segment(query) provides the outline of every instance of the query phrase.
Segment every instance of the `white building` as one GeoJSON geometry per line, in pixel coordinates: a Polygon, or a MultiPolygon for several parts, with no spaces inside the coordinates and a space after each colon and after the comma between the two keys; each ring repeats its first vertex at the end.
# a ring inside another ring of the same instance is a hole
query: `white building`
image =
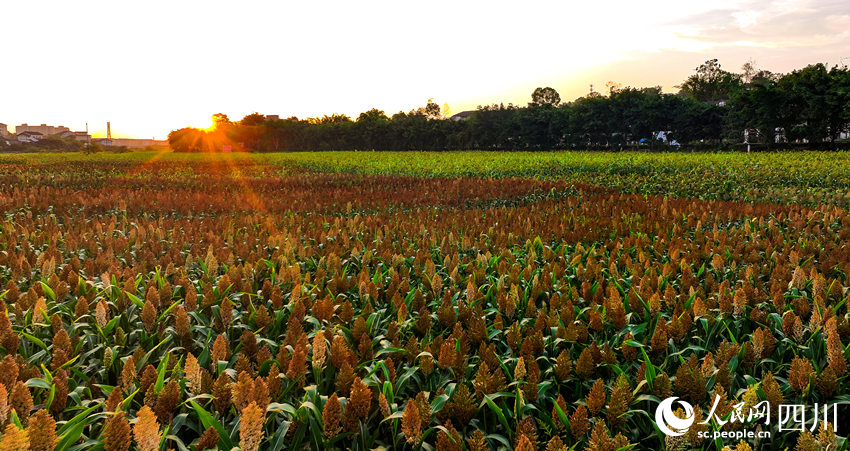
{"type": "Polygon", "coordinates": [[[24,132],[16,134],[17,141],[23,143],[28,143],[37,142],[41,140],[45,136],[41,133],[32,131],[24,131],[24,132]]]}

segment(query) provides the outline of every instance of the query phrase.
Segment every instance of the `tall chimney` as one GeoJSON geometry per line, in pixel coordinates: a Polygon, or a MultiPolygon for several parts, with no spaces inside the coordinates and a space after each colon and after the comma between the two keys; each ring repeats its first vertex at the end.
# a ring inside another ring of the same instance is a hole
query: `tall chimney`
{"type": "Polygon", "coordinates": [[[107,122],[107,139],[111,139],[111,123],[109,122],[107,122]]]}

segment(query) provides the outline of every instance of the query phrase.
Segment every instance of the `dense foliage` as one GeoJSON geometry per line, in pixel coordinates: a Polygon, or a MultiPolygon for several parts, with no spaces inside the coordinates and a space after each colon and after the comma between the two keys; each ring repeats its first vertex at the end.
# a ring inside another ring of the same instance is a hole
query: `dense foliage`
{"type": "Polygon", "coordinates": [[[168,138],[173,149],[184,152],[220,150],[225,146],[235,149],[259,151],[350,150],[515,150],[665,148],[676,146],[715,149],[721,146],[743,148],[745,140],[762,148],[787,147],[796,144],[807,147],[842,148],[850,144],[839,140],[850,124],[850,70],[846,67],[828,68],[820,63],[783,75],[746,67],[742,75],[724,71],[714,59],[697,68],[696,73],[683,83],[678,94],[663,93],[659,87],[642,88],[620,87],[612,83],[605,94],[595,92],[563,104],[553,88],[538,88],[527,107],[497,105],[483,106],[462,120],[450,120],[440,115],[440,107],[432,102],[420,109],[387,117],[383,111],[374,109],[363,113],[355,120],[339,115],[303,120],[297,118],[268,120],[256,113],[232,124],[224,115],[218,115],[215,131],[186,128],[173,131],[168,138]]]}
{"type": "Polygon", "coordinates": [[[773,432],[772,442],[706,442],[692,429],[683,437],[665,437],[654,425],[653,414],[661,399],[675,395],[691,402],[702,419],[717,395],[724,415],[737,403],[849,403],[847,375],[850,216],[846,208],[847,160],[816,153],[792,162],[793,154],[759,155],[725,166],[726,156],[712,156],[702,165],[689,164],[689,155],[667,155],[653,166],[650,154],[627,154],[623,161],[606,154],[453,154],[459,163],[441,166],[446,155],[415,153],[400,161],[380,160],[384,154],[326,154],[230,155],[3,156],[0,160],[0,204],[5,220],[0,229],[0,280],[4,286],[0,313],[0,449],[243,449],[544,449],[553,450],[681,449],[722,447],[814,450],[846,447],[847,429],[778,433],[776,421],[760,426],[773,432]],[[705,185],[704,199],[693,198],[691,180],[697,173],[719,181],[705,185]],[[773,203],[750,201],[753,189],[771,194],[773,203]],[[667,184],[639,188],[655,174],[667,184]],[[819,178],[805,174],[832,174],[820,192],[819,178]]]}

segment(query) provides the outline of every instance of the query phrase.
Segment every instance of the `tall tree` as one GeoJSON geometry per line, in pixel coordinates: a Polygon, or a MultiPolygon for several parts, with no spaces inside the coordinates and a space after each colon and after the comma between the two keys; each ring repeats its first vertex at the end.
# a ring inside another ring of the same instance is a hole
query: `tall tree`
{"type": "Polygon", "coordinates": [[[224,125],[230,124],[231,122],[226,114],[222,113],[217,113],[212,115],[213,128],[218,128],[224,125]]]}
{"type": "Polygon", "coordinates": [[[740,75],[728,72],[722,69],[717,59],[712,59],[707,61],[695,69],[696,73],[690,76],[680,87],[680,94],[702,102],[714,102],[718,103],[727,101],[736,89],[739,89],[742,83],[740,75]]]}
{"type": "Polygon", "coordinates": [[[549,106],[556,107],[560,104],[561,100],[559,93],[554,89],[550,87],[537,87],[532,94],[532,105],[537,106],[549,106]]]}
{"type": "Polygon", "coordinates": [[[244,116],[242,120],[239,121],[239,124],[245,126],[255,126],[262,125],[266,120],[265,116],[256,112],[255,112],[248,115],[244,116]]]}

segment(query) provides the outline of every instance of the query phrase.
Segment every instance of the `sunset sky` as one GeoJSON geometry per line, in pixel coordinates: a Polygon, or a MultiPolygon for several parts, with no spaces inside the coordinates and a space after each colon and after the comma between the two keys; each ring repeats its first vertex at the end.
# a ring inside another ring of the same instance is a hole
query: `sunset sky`
{"type": "Polygon", "coordinates": [[[617,2],[604,0],[591,2],[457,2],[349,2],[214,2],[165,1],[127,2],[9,2],[2,4],[0,38],[5,50],[0,67],[0,122],[13,126],[21,123],[63,125],[82,131],[87,121],[94,135],[105,135],[106,121],[111,121],[114,136],[164,139],[170,130],[186,126],[207,127],[212,113],[223,112],[235,120],[251,112],[303,118],[336,112],[354,116],[375,106],[390,115],[424,105],[428,98],[450,106],[450,114],[496,102],[525,104],[536,86],[553,86],[566,101],[586,94],[591,83],[601,91],[608,80],[631,86],[660,86],[671,92],[706,59],[717,58],[726,70],[737,71],[751,57],[758,67],[783,73],[815,62],[850,64],[850,3],[846,0],[808,1],[700,1],[662,0],[617,2]]]}

